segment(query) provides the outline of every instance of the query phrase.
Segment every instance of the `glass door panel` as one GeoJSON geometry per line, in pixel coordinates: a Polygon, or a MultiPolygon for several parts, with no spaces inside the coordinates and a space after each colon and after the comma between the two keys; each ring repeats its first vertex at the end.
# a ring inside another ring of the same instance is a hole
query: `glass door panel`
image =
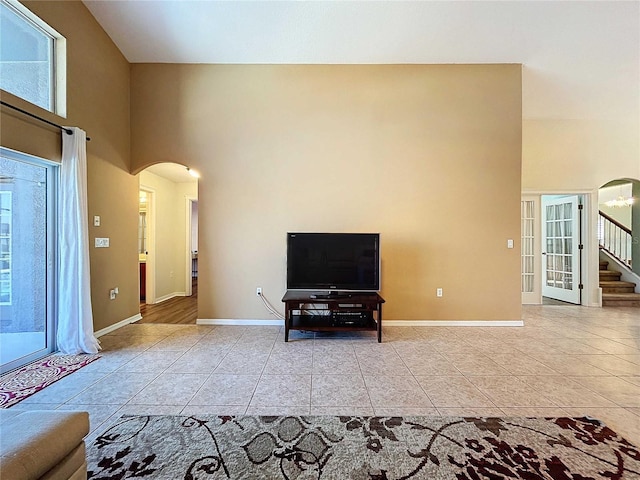
{"type": "Polygon", "coordinates": [[[53,350],[51,303],[51,277],[53,273],[51,227],[52,203],[53,167],[36,163],[30,157],[1,148],[0,156],[0,371],[5,372],[49,353],[53,350]]]}
{"type": "Polygon", "coordinates": [[[580,262],[578,245],[579,239],[577,226],[579,222],[578,196],[554,197],[542,196],[542,225],[545,249],[543,253],[543,277],[542,296],[580,305],[579,275],[580,269],[580,262]]]}
{"type": "Polygon", "coordinates": [[[541,304],[540,259],[540,225],[539,216],[540,204],[539,197],[535,196],[526,196],[521,199],[521,278],[522,304],[541,304]]]}

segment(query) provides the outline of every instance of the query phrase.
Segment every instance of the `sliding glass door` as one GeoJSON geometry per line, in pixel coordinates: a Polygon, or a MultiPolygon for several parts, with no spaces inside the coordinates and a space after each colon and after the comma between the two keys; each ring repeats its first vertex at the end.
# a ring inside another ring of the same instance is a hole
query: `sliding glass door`
{"type": "Polygon", "coordinates": [[[54,297],[56,257],[55,253],[56,187],[57,167],[34,157],[0,147],[0,372],[6,372],[54,351],[54,297]]]}

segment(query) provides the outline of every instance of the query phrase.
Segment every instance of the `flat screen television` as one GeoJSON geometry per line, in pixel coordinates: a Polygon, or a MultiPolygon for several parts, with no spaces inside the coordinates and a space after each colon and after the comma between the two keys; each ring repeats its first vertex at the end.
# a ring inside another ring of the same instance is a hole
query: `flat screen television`
{"type": "Polygon", "coordinates": [[[287,233],[287,290],[319,290],[376,292],[380,290],[380,235],[376,233],[287,233]]]}

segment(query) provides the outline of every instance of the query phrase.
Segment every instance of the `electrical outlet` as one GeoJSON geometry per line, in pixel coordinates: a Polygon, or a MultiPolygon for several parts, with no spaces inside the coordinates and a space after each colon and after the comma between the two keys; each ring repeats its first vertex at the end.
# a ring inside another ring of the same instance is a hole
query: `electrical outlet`
{"type": "Polygon", "coordinates": [[[443,289],[441,288],[437,288],[436,293],[437,297],[442,297],[443,295],[443,289]]]}
{"type": "Polygon", "coordinates": [[[116,298],[116,291],[113,289],[111,289],[109,293],[110,294],[110,298],[111,300],[115,300],[116,298]]]}
{"type": "Polygon", "coordinates": [[[109,246],[109,238],[100,238],[96,237],[95,240],[95,248],[108,248],[109,246]]]}
{"type": "Polygon", "coordinates": [[[257,296],[261,296],[262,294],[262,288],[260,287],[256,287],[256,294],[257,296]]]}

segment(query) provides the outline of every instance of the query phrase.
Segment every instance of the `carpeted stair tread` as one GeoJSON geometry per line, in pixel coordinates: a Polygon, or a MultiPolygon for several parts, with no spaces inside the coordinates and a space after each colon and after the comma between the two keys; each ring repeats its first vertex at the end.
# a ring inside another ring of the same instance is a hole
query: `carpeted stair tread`
{"type": "Polygon", "coordinates": [[[622,281],[601,281],[600,284],[602,286],[630,286],[635,287],[636,284],[632,282],[622,281]]]}
{"type": "Polygon", "coordinates": [[[640,307],[640,293],[602,293],[602,300],[603,306],[640,307]]]}
{"type": "Polygon", "coordinates": [[[613,270],[608,270],[610,262],[601,260],[599,274],[599,285],[602,290],[602,306],[609,306],[634,307],[640,307],[640,293],[635,293],[636,284],[634,283],[621,280],[621,272],[613,270]]]}
{"type": "Polygon", "coordinates": [[[600,281],[599,286],[603,289],[603,293],[634,293],[635,287],[635,283],[623,281],[600,281]]]}
{"type": "Polygon", "coordinates": [[[600,281],[603,281],[615,279],[620,279],[621,275],[621,273],[616,271],[604,270],[600,270],[599,273],[599,277],[600,281]]]}
{"type": "Polygon", "coordinates": [[[606,294],[603,294],[603,299],[606,295],[607,298],[616,299],[622,299],[627,298],[640,299],[640,293],[610,293],[606,294]]]}

